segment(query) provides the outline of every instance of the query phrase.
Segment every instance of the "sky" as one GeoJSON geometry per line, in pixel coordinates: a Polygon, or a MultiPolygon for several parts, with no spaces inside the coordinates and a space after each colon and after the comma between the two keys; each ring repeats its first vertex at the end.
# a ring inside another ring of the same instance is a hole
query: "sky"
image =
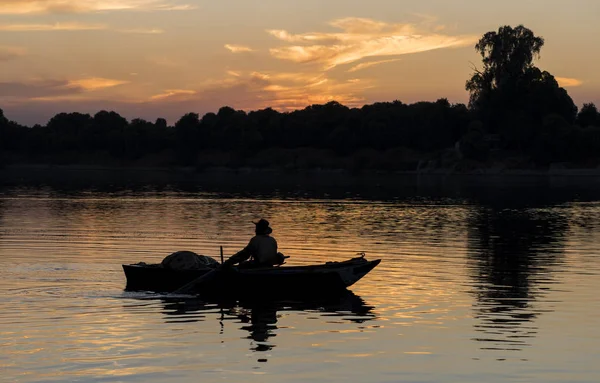
{"type": "Polygon", "coordinates": [[[0,106],[7,118],[26,125],[43,124],[59,112],[80,112],[94,114],[100,110],[114,110],[128,119],[143,118],[151,121],[162,116],[172,123],[184,114],[215,112],[225,105],[248,111],[271,107],[283,112],[334,100],[353,108],[375,102],[399,100],[408,103],[446,98],[453,103],[466,103],[469,99],[464,85],[475,67],[481,68],[481,58],[473,47],[484,33],[506,25],[516,26],[522,24],[547,40],[537,66],[552,73],[579,106],[588,102],[600,103],[600,73],[595,69],[600,61],[600,0],[506,0],[493,2],[486,0],[191,0],[0,0],[0,106]]]}

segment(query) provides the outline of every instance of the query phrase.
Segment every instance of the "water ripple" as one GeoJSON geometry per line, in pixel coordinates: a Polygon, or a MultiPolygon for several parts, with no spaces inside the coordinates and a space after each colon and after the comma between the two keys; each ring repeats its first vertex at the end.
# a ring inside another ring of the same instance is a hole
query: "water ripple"
{"type": "Polygon", "coordinates": [[[68,195],[49,189],[13,189],[0,192],[0,347],[0,366],[9,381],[236,381],[240,379],[256,381],[480,381],[506,381],[514,377],[509,371],[532,377],[529,381],[553,381],[545,371],[550,367],[578,373],[578,381],[593,382],[600,373],[595,363],[580,364],[595,354],[600,329],[597,294],[599,273],[600,203],[570,201],[542,206],[497,206],[497,202],[473,202],[471,197],[417,197],[368,201],[362,198],[309,198],[281,194],[267,198],[167,190],[99,192],[90,191],[68,195]],[[350,258],[361,252],[384,261],[343,299],[332,302],[272,302],[262,305],[239,302],[207,302],[181,295],[124,292],[125,279],[120,264],[142,261],[157,262],[175,250],[190,250],[218,258],[220,245],[228,256],[244,246],[252,235],[250,222],[261,216],[269,217],[282,251],[291,257],[289,263],[300,265],[350,258]],[[463,373],[474,370],[473,380],[463,373]]]}

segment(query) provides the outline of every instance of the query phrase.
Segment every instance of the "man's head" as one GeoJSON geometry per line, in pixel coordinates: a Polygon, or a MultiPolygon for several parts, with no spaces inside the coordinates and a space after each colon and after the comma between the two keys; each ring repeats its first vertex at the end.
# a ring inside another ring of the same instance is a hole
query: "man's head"
{"type": "Polygon", "coordinates": [[[254,222],[255,226],[256,224],[255,233],[258,235],[266,235],[271,234],[273,230],[268,226],[270,225],[268,221],[264,219],[260,219],[258,222],[254,222]]]}

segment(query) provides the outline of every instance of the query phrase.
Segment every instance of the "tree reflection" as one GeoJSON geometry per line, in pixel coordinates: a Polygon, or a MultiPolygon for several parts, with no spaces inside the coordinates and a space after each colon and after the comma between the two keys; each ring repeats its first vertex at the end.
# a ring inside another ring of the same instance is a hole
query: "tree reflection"
{"type": "Polygon", "coordinates": [[[470,262],[470,273],[477,282],[475,316],[479,322],[475,329],[483,335],[475,339],[487,343],[482,349],[503,350],[519,350],[529,345],[528,339],[536,335],[538,329],[533,322],[541,311],[533,304],[542,295],[548,284],[556,283],[552,280],[552,274],[556,269],[563,251],[568,222],[563,213],[554,209],[513,209],[481,208],[470,217],[468,233],[469,239],[468,249],[470,262]]]}

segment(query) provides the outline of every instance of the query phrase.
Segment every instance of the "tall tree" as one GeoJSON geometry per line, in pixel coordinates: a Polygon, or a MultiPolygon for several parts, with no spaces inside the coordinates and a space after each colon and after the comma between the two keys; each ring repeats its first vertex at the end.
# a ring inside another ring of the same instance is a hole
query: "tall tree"
{"type": "Polygon", "coordinates": [[[475,47],[482,57],[484,67],[482,72],[477,71],[467,83],[466,87],[471,93],[471,106],[476,105],[480,98],[497,89],[512,85],[529,70],[533,67],[533,58],[539,56],[545,40],[541,37],[536,37],[531,30],[520,25],[515,28],[508,26],[503,26],[496,32],[487,32],[478,42],[475,47]]]}
{"type": "Polygon", "coordinates": [[[505,25],[496,31],[485,33],[474,48],[482,55],[483,69],[475,72],[465,85],[470,94],[470,107],[484,123],[488,131],[502,133],[509,146],[524,148],[528,146],[543,124],[544,118],[549,114],[557,114],[570,123],[574,121],[577,109],[571,98],[550,73],[538,69],[534,64],[534,59],[539,56],[545,41],[530,30],[520,25],[514,28],[505,25]]]}

